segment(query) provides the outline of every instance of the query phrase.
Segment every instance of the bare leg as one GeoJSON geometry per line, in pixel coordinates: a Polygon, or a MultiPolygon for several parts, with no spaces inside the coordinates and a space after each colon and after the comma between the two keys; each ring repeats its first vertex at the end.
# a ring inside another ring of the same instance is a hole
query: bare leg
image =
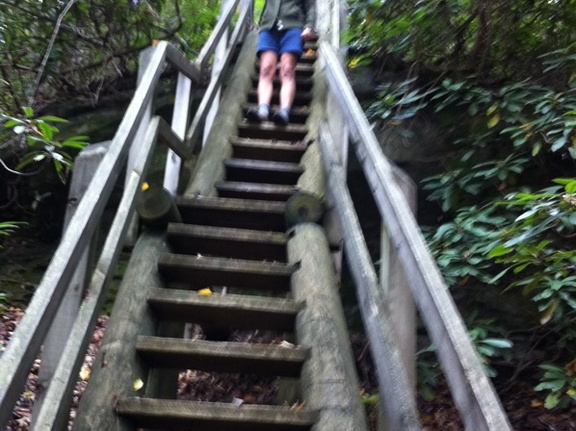
{"type": "Polygon", "coordinates": [[[281,80],[280,101],[280,107],[290,109],[294,100],[296,92],[296,88],[295,69],[298,59],[296,55],[292,53],[283,53],[280,59],[280,76],[281,80]]]}
{"type": "Polygon", "coordinates": [[[260,68],[258,88],[258,103],[263,104],[270,105],[273,93],[273,80],[276,70],[278,55],[272,51],[266,51],[261,53],[260,58],[260,68]]]}

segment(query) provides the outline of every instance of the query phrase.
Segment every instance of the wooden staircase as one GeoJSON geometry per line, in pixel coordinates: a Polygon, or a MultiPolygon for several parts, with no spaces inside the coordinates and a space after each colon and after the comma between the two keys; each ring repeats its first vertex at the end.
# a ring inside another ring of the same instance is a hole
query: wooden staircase
{"type": "MultiPolygon", "coordinates": [[[[287,200],[299,191],[297,183],[304,170],[299,162],[307,148],[305,138],[308,133],[306,121],[310,112],[311,92],[315,55],[305,55],[297,67],[298,91],[289,126],[278,126],[269,121],[254,125],[244,120],[238,125],[238,136],[231,138],[232,155],[224,161],[225,179],[214,184],[217,197],[177,197],[175,201],[183,222],[169,224],[164,236],[170,250],[157,258],[157,270],[163,285],[149,290],[146,297],[148,313],[153,316],[154,328],[164,328],[167,323],[190,324],[200,325],[204,337],[184,338],[161,331],[139,334],[135,342],[137,360],[148,373],[160,372],[164,379],[174,378],[175,372],[189,369],[202,371],[277,376],[297,389],[303,366],[311,355],[310,348],[293,344],[298,337],[296,323],[299,314],[306,306],[305,301],[292,299],[290,279],[300,264],[288,262],[287,247],[288,238],[285,212],[287,200]],[[233,341],[230,335],[235,330],[268,332],[272,341],[265,344],[233,341]]],[[[293,431],[310,429],[317,423],[319,412],[304,403],[295,408],[285,400],[277,400],[283,405],[261,405],[167,399],[167,395],[148,384],[144,396],[122,396],[114,401],[114,410],[124,425],[112,429],[146,429],[210,431],[245,430],[293,431]]],[[[252,91],[244,108],[254,106],[257,75],[255,70],[252,91]]],[[[85,421],[73,429],[92,429],[85,421]]]]}

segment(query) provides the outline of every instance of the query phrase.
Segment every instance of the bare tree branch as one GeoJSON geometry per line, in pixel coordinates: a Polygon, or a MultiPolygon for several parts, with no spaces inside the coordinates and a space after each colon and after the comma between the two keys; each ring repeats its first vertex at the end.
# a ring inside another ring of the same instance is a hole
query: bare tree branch
{"type": "Polygon", "coordinates": [[[54,45],[57,36],[59,32],[60,27],[65,16],[71,8],[78,0],[70,0],[59,15],[54,29],[45,53],[41,64],[33,87],[29,97],[28,104],[30,106],[32,106],[41,81],[43,75],[54,45]]]}

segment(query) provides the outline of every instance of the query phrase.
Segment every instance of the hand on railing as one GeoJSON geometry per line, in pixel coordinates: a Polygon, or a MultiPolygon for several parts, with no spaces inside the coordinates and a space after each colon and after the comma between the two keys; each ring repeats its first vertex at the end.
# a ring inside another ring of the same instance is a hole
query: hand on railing
{"type": "Polygon", "coordinates": [[[301,35],[302,40],[305,41],[312,40],[310,39],[314,38],[315,34],[313,29],[309,27],[305,28],[304,28],[301,35]]]}

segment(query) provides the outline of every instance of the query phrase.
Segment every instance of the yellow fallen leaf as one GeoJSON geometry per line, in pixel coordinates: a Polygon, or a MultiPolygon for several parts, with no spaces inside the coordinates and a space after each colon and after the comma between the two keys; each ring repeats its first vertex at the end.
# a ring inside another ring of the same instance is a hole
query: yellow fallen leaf
{"type": "Polygon", "coordinates": [[[198,294],[201,296],[208,296],[212,295],[212,292],[210,288],[199,289],[198,294]]]}
{"type": "Polygon", "coordinates": [[[544,404],[539,400],[533,400],[531,403],[531,407],[536,408],[543,407],[544,404]]]}
{"type": "Polygon", "coordinates": [[[138,391],[143,388],[144,384],[144,382],[140,379],[136,379],[133,384],[133,389],[136,391],[138,391]]]}
{"type": "Polygon", "coordinates": [[[142,191],[144,191],[148,190],[150,186],[149,187],[149,183],[145,182],[143,182],[141,188],[142,191]]]}
{"type": "Polygon", "coordinates": [[[83,365],[80,371],[79,376],[81,380],[86,381],[90,378],[90,369],[85,365],[83,365]]]}

